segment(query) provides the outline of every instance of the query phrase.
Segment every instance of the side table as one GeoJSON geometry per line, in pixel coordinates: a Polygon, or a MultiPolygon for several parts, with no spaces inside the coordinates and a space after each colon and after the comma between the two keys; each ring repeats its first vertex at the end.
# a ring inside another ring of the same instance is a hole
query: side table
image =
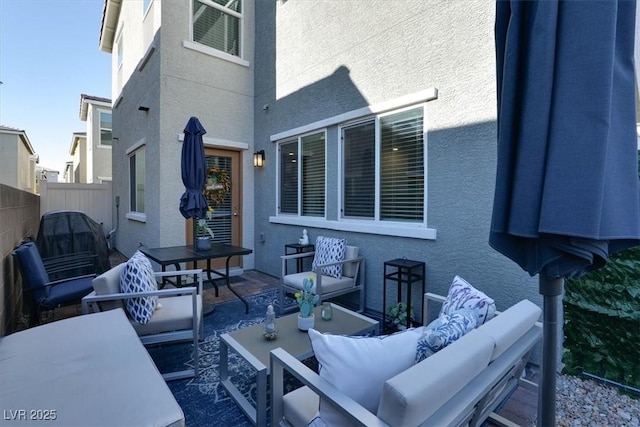
{"type": "MultiPolygon", "coordinates": [[[[414,325],[410,318],[412,286],[415,282],[421,284],[421,295],[425,294],[425,263],[420,261],[411,260],[404,258],[400,258],[384,262],[383,306],[382,308],[383,326],[386,321],[386,303],[387,281],[397,282],[397,302],[402,302],[402,284],[406,285],[407,289],[407,301],[406,303],[408,308],[407,327],[410,327],[414,325]]],[[[419,321],[423,322],[423,310],[419,321]]]]}
{"type": "MultiPolygon", "coordinates": [[[[314,244],[308,244],[292,243],[290,244],[285,244],[285,255],[298,254],[306,252],[311,252],[315,250],[314,244]],[[289,251],[292,249],[294,251],[289,251]]],[[[303,261],[305,261],[301,258],[297,260],[297,274],[303,270],[303,261]]],[[[285,269],[285,275],[287,272],[285,269]]]]}

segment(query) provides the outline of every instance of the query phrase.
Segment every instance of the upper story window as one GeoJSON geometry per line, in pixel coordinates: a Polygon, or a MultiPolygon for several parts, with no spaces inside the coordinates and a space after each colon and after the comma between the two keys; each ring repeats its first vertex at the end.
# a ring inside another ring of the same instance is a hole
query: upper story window
{"type": "Polygon", "coordinates": [[[423,223],[425,219],[425,155],[423,121],[423,107],[418,107],[373,118],[342,128],[343,172],[341,217],[347,219],[363,219],[400,222],[423,223]]]}
{"type": "Polygon", "coordinates": [[[325,141],[326,137],[324,130],[299,137],[295,139],[281,143],[279,147],[280,166],[279,193],[279,212],[283,214],[289,214],[313,217],[325,217],[325,192],[326,182],[325,141]]]}
{"type": "Polygon", "coordinates": [[[121,68],[123,61],[123,31],[121,28],[116,39],[117,51],[117,68],[121,68]]]}
{"type": "Polygon", "coordinates": [[[242,2],[242,0],[193,0],[193,14],[192,18],[193,32],[193,41],[223,52],[240,57],[241,53],[242,2]]]}
{"type": "Polygon", "coordinates": [[[129,173],[130,213],[145,213],[145,200],[144,196],[145,190],[145,146],[143,145],[130,153],[129,154],[129,173]]]}
{"type": "Polygon", "coordinates": [[[100,128],[100,140],[99,145],[112,147],[112,114],[109,112],[101,111],[99,112],[100,128]]]}

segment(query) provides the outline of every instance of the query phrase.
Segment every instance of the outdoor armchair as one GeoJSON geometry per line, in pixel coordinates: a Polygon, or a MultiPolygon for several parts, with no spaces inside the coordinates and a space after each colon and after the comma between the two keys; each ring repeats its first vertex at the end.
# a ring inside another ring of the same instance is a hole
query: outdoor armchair
{"type": "Polygon", "coordinates": [[[36,245],[32,242],[27,242],[17,247],[12,254],[23,279],[23,287],[24,295],[30,305],[30,327],[40,323],[40,316],[43,311],[54,309],[58,307],[80,303],[81,298],[93,291],[92,281],[96,274],[73,277],[54,281],[50,281],[49,275],[44,265],[36,245]]]}
{"type": "Polygon", "coordinates": [[[94,312],[122,308],[126,311],[124,302],[129,299],[155,296],[159,297],[159,304],[146,324],[139,323],[128,317],[142,343],[146,346],[164,343],[175,343],[189,341],[193,343],[194,368],[163,374],[166,381],[199,376],[199,358],[198,341],[202,336],[203,319],[202,302],[202,269],[154,273],[156,279],[171,276],[193,276],[197,283],[197,287],[168,288],[150,291],[125,293],[120,291],[120,277],[127,263],[122,263],[92,280],[94,291],[82,299],[82,309],[84,314],[94,312]]]}
{"type": "Polygon", "coordinates": [[[338,296],[351,293],[359,293],[358,306],[357,311],[361,313],[364,309],[365,259],[358,256],[359,247],[351,246],[346,246],[343,259],[326,262],[319,262],[310,270],[302,272],[287,274],[287,263],[292,260],[296,260],[317,259],[317,251],[294,254],[281,256],[282,265],[280,285],[279,305],[281,313],[296,308],[296,305],[285,307],[284,299],[285,293],[295,294],[303,289],[303,281],[309,278],[313,280],[314,285],[311,292],[320,296],[317,305],[321,305],[323,301],[338,296]],[[326,269],[335,266],[342,266],[342,272],[340,277],[335,277],[327,273],[326,269]]]}

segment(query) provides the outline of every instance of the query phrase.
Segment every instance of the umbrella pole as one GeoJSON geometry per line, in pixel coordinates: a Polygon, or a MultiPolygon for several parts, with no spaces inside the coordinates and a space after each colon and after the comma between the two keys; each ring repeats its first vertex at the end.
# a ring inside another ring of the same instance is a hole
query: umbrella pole
{"type": "Polygon", "coordinates": [[[542,362],[541,377],[538,390],[538,427],[554,427],[556,423],[556,378],[559,336],[558,322],[558,312],[560,307],[564,284],[564,278],[549,278],[542,272],[539,276],[539,286],[540,292],[543,296],[543,328],[542,351],[542,362]]]}

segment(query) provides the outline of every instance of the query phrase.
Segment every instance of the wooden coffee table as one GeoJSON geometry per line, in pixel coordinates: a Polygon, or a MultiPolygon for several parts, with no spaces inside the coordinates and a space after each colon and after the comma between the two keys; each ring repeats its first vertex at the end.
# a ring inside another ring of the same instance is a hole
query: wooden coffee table
{"type": "MultiPolygon", "coordinates": [[[[307,333],[297,329],[297,313],[275,319],[278,329],[278,336],[276,340],[270,341],[265,340],[263,336],[263,325],[259,324],[222,335],[220,342],[220,380],[222,385],[256,426],[266,426],[267,416],[267,395],[270,360],[270,350],[280,347],[298,359],[303,360],[313,355],[311,343],[307,333]],[[250,364],[256,371],[257,391],[256,408],[249,401],[231,381],[228,370],[228,356],[231,348],[250,364]]],[[[314,309],[315,323],[314,329],[322,333],[329,333],[339,335],[359,335],[371,332],[379,335],[379,322],[345,308],[332,304],[333,312],[333,318],[328,321],[321,320],[320,305],[314,309]]]]}

